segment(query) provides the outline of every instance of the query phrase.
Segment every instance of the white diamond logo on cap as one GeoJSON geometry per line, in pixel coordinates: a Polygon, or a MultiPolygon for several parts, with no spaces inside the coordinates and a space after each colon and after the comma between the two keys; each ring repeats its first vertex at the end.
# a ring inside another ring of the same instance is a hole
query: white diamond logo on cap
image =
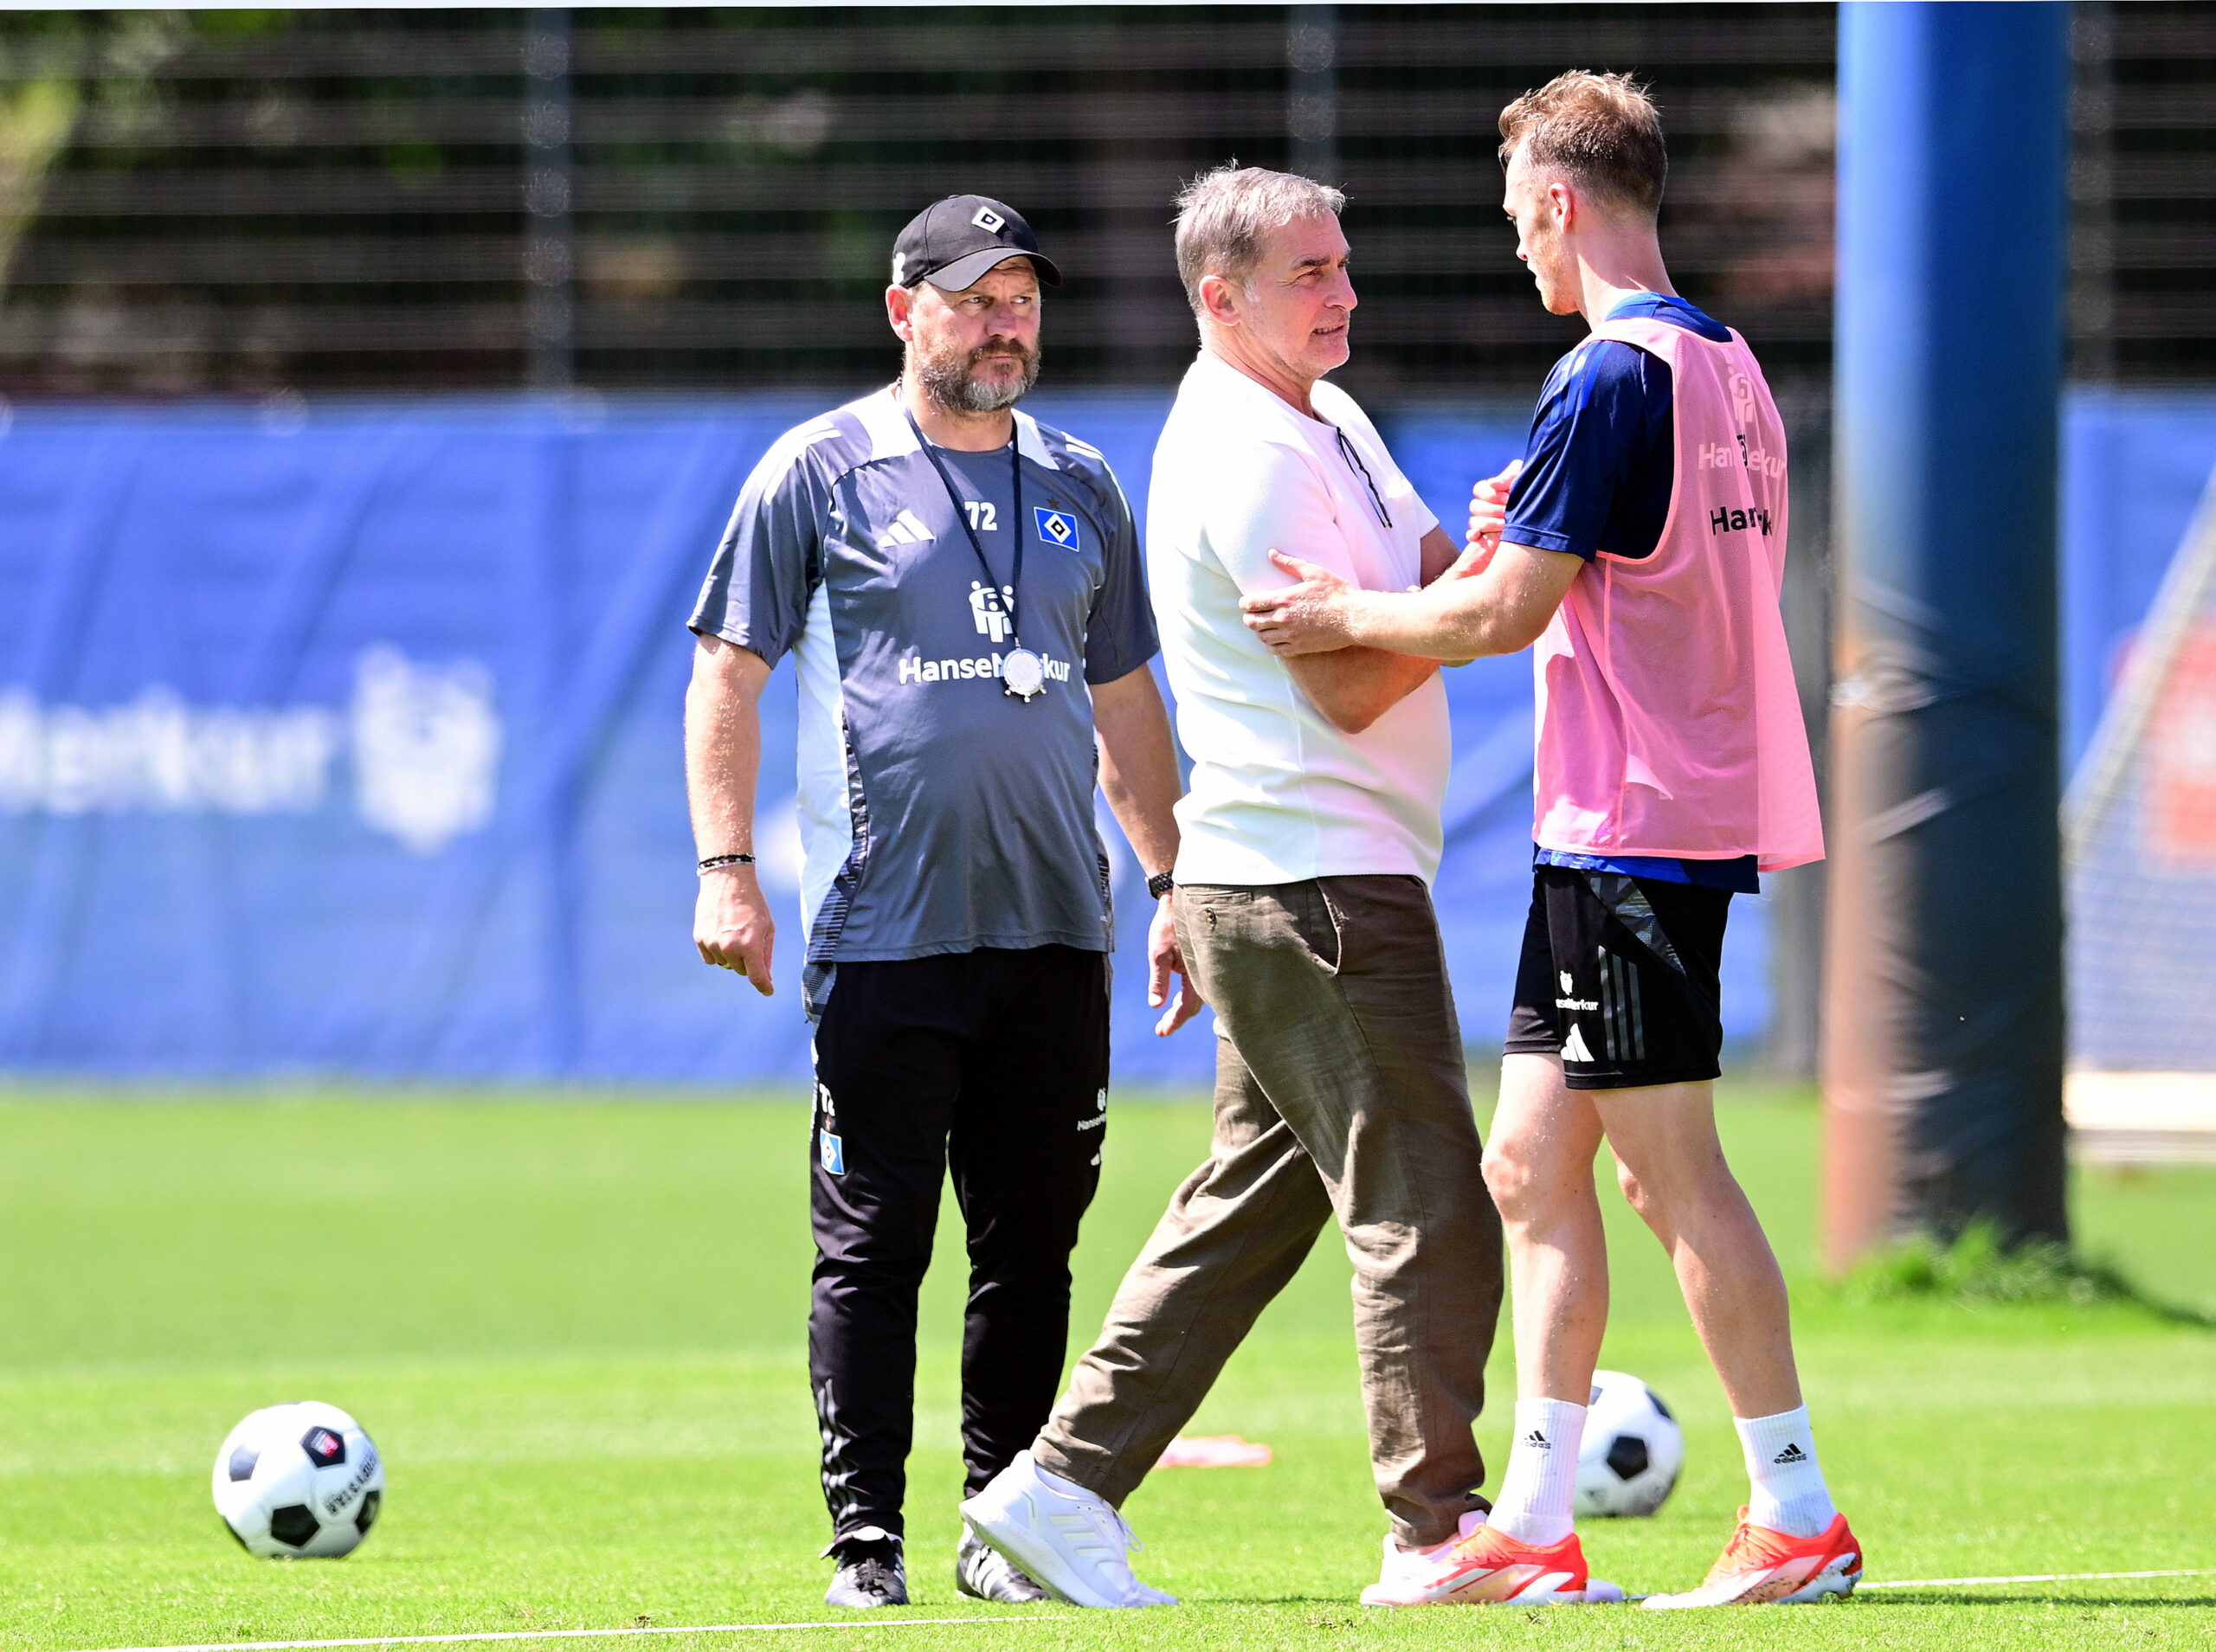
{"type": "Polygon", "coordinates": [[[1022,215],[1004,202],[975,195],[950,196],[915,215],[894,239],[894,284],[912,286],[925,280],[945,292],[962,292],[993,268],[1014,260],[1027,258],[1039,280],[1048,286],[1059,285],[1061,278],[1053,261],[1039,251],[1037,240],[1022,215]]]}

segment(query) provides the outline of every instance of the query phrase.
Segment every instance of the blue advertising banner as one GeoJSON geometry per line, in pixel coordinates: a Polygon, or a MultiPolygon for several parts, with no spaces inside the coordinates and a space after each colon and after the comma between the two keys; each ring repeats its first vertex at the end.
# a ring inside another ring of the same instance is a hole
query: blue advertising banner
{"type": "MultiPolygon", "coordinates": [[[[184,1078],[303,1076],[742,1083],[804,1077],[808,1049],[799,1004],[791,668],[768,691],[759,845],[783,926],[774,1000],[699,961],[689,940],[694,881],[679,735],[691,643],[681,626],[740,481],[772,439],[832,398],[684,402],[361,403],[272,415],[249,408],[18,410],[0,441],[0,1064],[16,1071],[184,1078]]],[[[1498,1040],[1529,890],[1530,674],[1520,657],[1450,672],[1456,760],[1438,903],[1470,1040],[1498,1040]]],[[[1121,1083],[1204,1081],[1214,1058],[1206,1023],[1158,1042],[1143,1002],[1143,888],[1104,808],[1119,909],[1115,1057],[1121,1083]]],[[[1450,526],[1460,523],[1470,485],[1518,452],[1523,429],[1511,421],[1433,416],[1387,422],[1410,478],[1450,526]]],[[[1038,397],[1037,411],[1105,450],[1140,511],[1165,395],[1038,397]]],[[[1732,1035],[1758,1035],[1769,1006],[1762,903],[1736,908],[1726,993],[1732,1035]]]]}

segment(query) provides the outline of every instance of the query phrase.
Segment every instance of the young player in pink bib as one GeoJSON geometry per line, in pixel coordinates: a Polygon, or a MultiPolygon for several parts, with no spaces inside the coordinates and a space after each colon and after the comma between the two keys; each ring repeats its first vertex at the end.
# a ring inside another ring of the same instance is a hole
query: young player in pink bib
{"type": "Polygon", "coordinates": [[[1793,1357],[1787,1295],[1773,1250],[1721,1153],[1711,1102],[1722,1040],[1718,968],[1730,897],[1758,890],[1757,876],[1821,858],[1814,780],[1779,609],[1788,522],[1786,434],[1760,370],[1744,341],[1673,293],[1655,232],[1667,160],[1654,106],[1628,78],[1578,72],[1517,100],[1501,115],[1506,208],[1546,307],[1587,317],[1592,331],[1549,376],[1524,460],[1478,489],[1468,554],[1420,594],[1361,592],[1320,569],[1279,557],[1298,585],[1245,600],[1248,623],[1272,648],[1298,654],[1358,645],[1451,660],[1533,647],[1538,714],[1533,890],[1485,1175],[1504,1217],[1513,1275],[1519,1395],[1510,1464],[1491,1514],[1449,1545],[1397,1558],[1363,1599],[1382,1604],[1504,1599],[1524,1575],[1586,1576],[1571,1514],[1576,1457],[1608,1308],[1607,1257],[1591,1164],[1605,1139],[1627,1198],[1663,1244],[1734,1412],[1752,1486],[1736,1531],[1698,1589],[1646,1598],[1650,1608],[1797,1602],[1852,1591],[1862,1555],[1819,1469],[1793,1357]]]}
{"type": "Polygon", "coordinates": [[[1719,343],[1659,315],[1602,320],[1579,350],[1611,339],[1655,357],[1667,370],[1676,421],[1668,511],[1654,546],[1636,556],[1598,547],[1584,577],[1575,579],[1535,651],[1538,723],[1536,841],[1544,848],[1601,855],[1727,860],[1754,854],[1762,871],[1777,871],[1822,858],[1820,824],[1808,747],[1780,613],[1788,517],[1784,432],[1756,362],[1737,333],[1719,343]]]}

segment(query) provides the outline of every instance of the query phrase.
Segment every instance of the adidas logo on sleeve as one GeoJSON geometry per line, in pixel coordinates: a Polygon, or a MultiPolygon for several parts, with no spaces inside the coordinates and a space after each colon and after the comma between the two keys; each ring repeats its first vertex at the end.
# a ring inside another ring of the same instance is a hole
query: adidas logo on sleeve
{"type": "Polygon", "coordinates": [[[935,535],[911,509],[903,508],[888,527],[879,543],[880,549],[889,549],[894,546],[926,543],[935,540],[935,535]]]}

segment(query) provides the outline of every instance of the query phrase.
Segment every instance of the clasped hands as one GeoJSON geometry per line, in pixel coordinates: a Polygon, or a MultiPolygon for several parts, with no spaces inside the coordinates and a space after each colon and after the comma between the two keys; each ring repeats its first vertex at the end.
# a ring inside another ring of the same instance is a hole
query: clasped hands
{"type": "MultiPolygon", "coordinates": [[[[1276,590],[1246,596],[1240,601],[1244,623],[1277,655],[1293,656],[1336,651],[1350,645],[1350,623],[1363,591],[1334,571],[1274,549],[1269,553],[1272,562],[1296,582],[1276,590]]],[[[1500,544],[1509,494],[1523,463],[1519,459],[1498,473],[1478,483],[1472,492],[1465,552],[1440,578],[1469,578],[1482,573],[1500,544]]]]}

